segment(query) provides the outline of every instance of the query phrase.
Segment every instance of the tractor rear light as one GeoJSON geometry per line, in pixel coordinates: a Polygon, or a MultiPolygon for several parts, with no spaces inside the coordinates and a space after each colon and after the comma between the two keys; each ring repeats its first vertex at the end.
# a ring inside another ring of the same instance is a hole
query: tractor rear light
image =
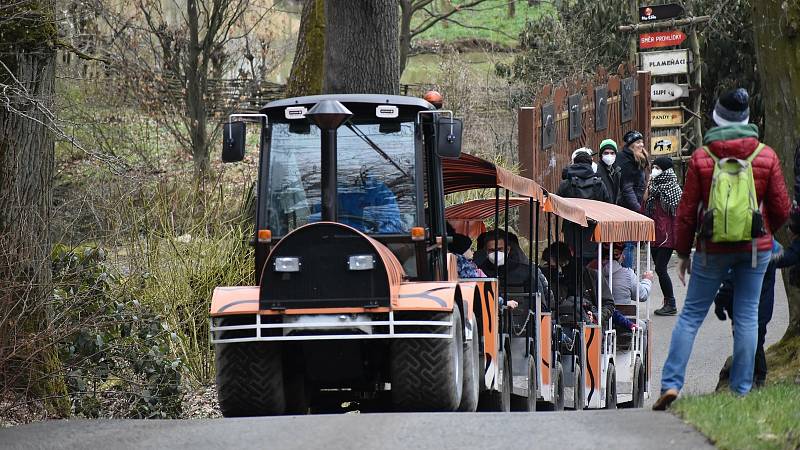
{"type": "Polygon", "coordinates": [[[425,239],[425,229],[422,227],[412,227],[410,231],[410,234],[413,241],[421,241],[425,239]]]}
{"type": "Polygon", "coordinates": [[[272,239],[272,235],[271,230],[267,229],[262,229],[258,231],[258,242],[261,243],[270,243],[272,239]]]}
{"type": "Polygon", "coordinates": [[[356,271],[370,270],[374,268],[375,260],[373,255],[354,255],[349,257],[348,264],[349,270],[356,271]]]}
{"type": "Polygon", "coordinates": [[[299,272],[301,263],[299,257],[277,257],[274,262],[274,270],[277,272],[299,272]]]}

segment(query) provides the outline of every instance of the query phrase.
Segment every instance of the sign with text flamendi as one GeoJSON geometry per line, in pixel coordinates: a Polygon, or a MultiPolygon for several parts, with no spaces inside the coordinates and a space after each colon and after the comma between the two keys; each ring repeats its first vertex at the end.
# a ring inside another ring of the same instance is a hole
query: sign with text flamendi
{"type": "Polygon", "coordinates": [[[640,53],[641,57],[641,67],[643,71],[649,71],[653,75],[667,75],[684,74],[688,73],[688,49],[680,49],[676,50],[640,53]]]}
{"type": "Polygon", "coordinates": [[[677,46],[683,43],[687,37],[686,34],[678,30],[671,31],[647,33],[639,35],[639,45],[640,49],[647,49],[663,47],[677,46]]]}
{"type": "Polygon", "coordinates": [[[671,4],[647,6],[643,6],[639,8],[640,22],[650,22],[652,21],[669,19],[678,17],[684,14],[684,9],[680,4],[671,4]]]}
{"type": "Polygon", "coordinates": [[[653,108],[650,113],[651,123],[651,127],[656,128],[662,128],[669,127],[673,128],[682,126],[684,118],[683,111],[680,107],[671,107],[669,108],[653,108]]]}

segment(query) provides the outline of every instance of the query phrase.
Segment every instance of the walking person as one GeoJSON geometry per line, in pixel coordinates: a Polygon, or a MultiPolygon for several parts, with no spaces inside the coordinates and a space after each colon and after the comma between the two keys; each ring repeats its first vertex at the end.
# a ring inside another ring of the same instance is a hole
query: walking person
{"type": "Polygon", "coordinates": [[[621,171],[615,163],[618,149],[616,142],[612,139],[606,139],[601,142],[599,150],[601,156],[601,160],[598,164],[597,174],[599,175],[610,197],[610,203],[618,204],[620,199],[621,171]]]}
{"type": "MultiPolygon", "coordinates": [[[[619,205],[636,212],[641,213],[646,185],[646,172],[649,166],[648,155],[645,148],[644,137],[641,132],[633,130],[628,132],[623,136],[624,144],[623,149],[617,156],[616,161],[621,173],[621,182],[619,198],[619,205]]],[[[634,261],[634,243],[627,242],[625,249],[624,267],[631,268],[634,261]]]]}
{"type": "Polygon", "coordinates": [[[787,221],[790,205],[779,158],[773,150],[758,141],[758,130],[755,124],[749,124],[749,96],[746,90],[738,89],[724,94],[716,103],[713,114],[716,125],[704,137],[704,147],[694,151],[688,166],[683,196],[677,211],[675,249],[680,259],[679,278],[685,284],[686,273],[691,274],[684,304],[672,333],[669,352],[662,372],[661,395],[653,406],[653,410],[664,410],[676,399],[684,384],[685,374],[695,337],[723,280],[731,270],[737,283],[733,298],[734,329],[733,360],[730,373],[730,390],[739,395],[747,394],[752,386],[758,327],[758,305],[763,278],[771,256],[772,233],[787,221]],[[696,231],[698,232],[696,252],[690,261],[690,254],[696,231]]]}
{"type": "Polygon", "coordinates": [[[665,316],[676,315],[677,311],[672,282],[667,268],[673,252],[675,241],[675,217],[682,195],[682,191],[674,171],[672,159],[665,156],[654,159],[648,190],[648,196],[645,202],[645,214],[655,221],[655,239],[651,244],[651,252],[664,300],[662,307],[654,311],[655,315],[665,316]]]}

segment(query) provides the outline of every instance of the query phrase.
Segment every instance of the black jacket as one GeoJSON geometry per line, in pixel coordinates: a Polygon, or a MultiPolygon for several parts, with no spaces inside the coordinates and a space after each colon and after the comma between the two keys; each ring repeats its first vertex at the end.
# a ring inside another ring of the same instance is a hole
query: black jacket
{"type": "Polygon", "coordinates": [[[620,168],[621,174],[621,181],[618,205],[640,213],[646,185],[645,184],[645,172],[638,164],[632,151],[626,146],[618,154],[616,164],[620,168]]]}
{"type": "Polygon", "coordinates": [[[606,202],[611,202],[611,197],[599,175],[595,173],[590,164],[571,164],[565,168],[562,174],[562,180],[557,191],[557,195],[574,199],[576,195],[572,194],[573,188],[571,184],[574,177],[587,183],[596,178],[600,181],[598,188],[593,190],[591,195],[580,197],[606,202]]]}
{"type": "Polygon", "coordinates": [[[600,177],[608,192],[610,197],[610,203],[619,204],[621,191],[620,189],[621,181],[621,169],[615,164],[608,166],[603,161],[598,164],[598,169],[597,173],[600,177]]]}

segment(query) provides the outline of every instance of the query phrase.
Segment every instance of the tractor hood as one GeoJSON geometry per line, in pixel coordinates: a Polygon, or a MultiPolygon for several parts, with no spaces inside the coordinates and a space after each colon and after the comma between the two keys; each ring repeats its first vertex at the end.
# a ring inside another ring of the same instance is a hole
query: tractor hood
{"type": "Polygon", "coordinates": [[[404,275],[401,263],[384,245],[355,229],[346,225],[332,222],[319,222],[303,226],[288,234],[277,243],[269,255],[261,275],[259,301],[261,310],[279,310],[292,308],[387,307],[398,298],[399,287],[404,275]]]}

